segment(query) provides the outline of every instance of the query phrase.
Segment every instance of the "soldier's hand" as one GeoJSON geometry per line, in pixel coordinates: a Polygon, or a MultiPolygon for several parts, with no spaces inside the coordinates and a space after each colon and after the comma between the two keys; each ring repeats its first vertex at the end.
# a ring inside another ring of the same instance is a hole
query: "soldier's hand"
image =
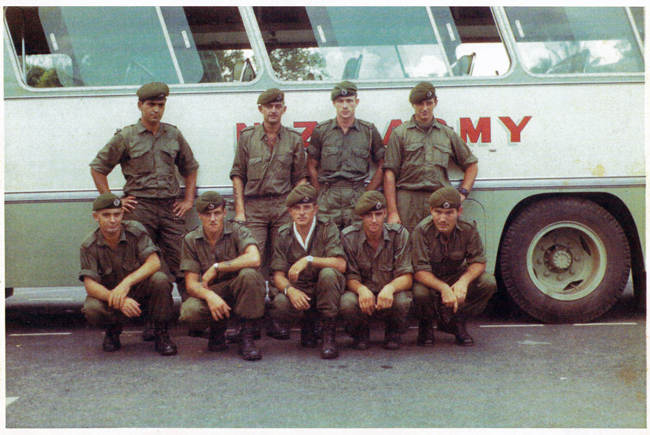
{"type": "Polygon", "coordinates": [[[303,292],[293,287],[289,287],[287,290],[287,296],[295,309],[300,310],[306,310],[310,308],[309,302],[311,299],[303,292]]]}
{"type": "Polygon", "coordinates": [[[124,302],[130,289],[130,287],[122,282],[116,287],[111,292],[108,303],[111,308],[121,309],[124,302]]]}
{"type": "Polygon", "coordinates": [[[173,210],[176,216],[181,217],[183,217],[187,211],[191,209],[193,206],[193,201],[191,200],[183,200],[185,201],[176,202],[174,203],[173,210]]]}
{"type": "Polygon", "coordinates": [[[459,305],[464,303],[466,298],[468,285],[465,281],[461,280],[460,280],[455,283],[451,287],[453,292],[456,296],[459,305]]]}
{"type": "Polygon", "coordinates": [[[206,299],[209,309],[213,318],[217,321],[227,318],[229,318],[230,308],[225,301],[214,292],[210,292],[210,293],[206,299]]]}
{"type": "Polygon", "coordinates": [[[392,307],[394,298],[393,295],[393,289],[387,285],[380,292],[377,297],[377,301],[376,310],[382,310],[389,309],[392,307]]]}
{"type": "Polygon", "coordinates": [[[373,312],[375,308],[375,297],[373,293],[365,286],[361,286],[358,290],[358,298],[359,306],[362,312],[370,316],[373,312]]]}
{"type": "Polygon", "coordinates": [[[453,308],[453,312],[456,313],[458,308],[458,300],[454,292],[451,287],[447,287],[441,292],[441,296],[442,302],[445,306],[453,308]]]}
{"type": "Polygon", "coordinates": [[[126,214],[127,213],[134,211],[136,206],[138,202],[134,196],[127,196],[121,200],[122,202],[122,208],[126,214]]]}
{"type": "Polygon", "coordinates": [[[125,316],[129,317],[137,317],[141,315],[141,310],[138,302],[131,298],[127,297],[122,305],[119,309],[125,316]]]}
{"type": "Polygon", "coordinates": [[[401,224],[401,220],[398,213],[396,212],[388,213],[386,223],[392,224],[390,223],[396,223],[401,224]]]}
{"type": "Polygon", "coordinates": [[[288,272],[288,277],[291,282],[296,282],[298,279],[300,273],[307,267],[308,263],[307,258],[303,257],[291,266],[288,272]]]}

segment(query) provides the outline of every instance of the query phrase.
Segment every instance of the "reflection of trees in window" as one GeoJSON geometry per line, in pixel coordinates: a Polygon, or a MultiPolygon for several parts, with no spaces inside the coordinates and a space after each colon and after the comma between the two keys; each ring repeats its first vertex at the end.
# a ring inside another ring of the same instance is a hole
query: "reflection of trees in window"
{"type": "Polygon", "coordinates": [[[39,88],[63,87],[59,80],[55,68],[48,68],[48,69],[38,66],[28,66],[28,71],[26,77],[26,82],[28,86],[39,88]]]}
{"type": "Polygon", "coordinates": [[[326,70],[326,62],[324,58],[320,53],[314,52],[306,48],[287,48],[272,50],[269,54],[272,66],[276,76],[282,80],[292,81],[313,80],[324,80],[330,78],[329,74],[326,70]]]}

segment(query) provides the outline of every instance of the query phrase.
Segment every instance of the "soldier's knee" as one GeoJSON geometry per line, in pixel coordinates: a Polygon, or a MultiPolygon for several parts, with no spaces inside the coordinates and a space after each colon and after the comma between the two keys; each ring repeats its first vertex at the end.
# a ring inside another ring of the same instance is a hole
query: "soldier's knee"
{"type": "Polygon", "coordinates": [[[345,292],[340,299],[340,303],[339,312],[345,317],[349,316],[354,314],[358,307],[358,298],[355,293],[349,292],[345,292]]]}
{"type": "Polygon", "coordinates": [[[163,272],[159,271],[153,274],[149,279],[152,287],[158,292],[172,292],[173,287],[167,276],[163,272]]]}
{"type": "Polygon", "coordinates": [[[432,290],[428,287],[418,282],[414,282],[411,289],[412,297],[413,301],[417,302],[430,299],[432,296],[432,290]]]}
{"type": "Polygon", "coordinates": [[[494,275],[486,272],[484,272],[479,276],[478,281],[478,286],[482,291],[482,292],[491,296],[495,294],[497,289],[496,279],[494,275]]]}
{"type": "Polygon", "coordinates": [[[94,325],[99,323],[106,317],[107,313],[107,306],[104,302],[92,297],[87,297],[84,303],[84,305],[81,311],[89,322],[94,325]]]}

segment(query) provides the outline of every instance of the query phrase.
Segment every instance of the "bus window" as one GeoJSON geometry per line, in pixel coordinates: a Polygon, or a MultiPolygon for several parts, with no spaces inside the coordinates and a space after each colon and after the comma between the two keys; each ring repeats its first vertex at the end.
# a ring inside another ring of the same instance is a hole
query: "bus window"
{"type": "Polygon", "coordinates": [[[6,19],[18,58],[23,80],[31,87],[108,86],[134,85],[154,81],[162,81],[170,84],[253,80],[255,76],[251,46],[246,36],[242,20],[236,7],[209,8],[153,7],[46,7],[36,8],[10,7],[5,10],[6,19]]]}
{"type": "Polygon", "coordinates": [[[506,7],[505,9],[518,45],[524,67],[531,73],[544,74],[615,73],[643,72],[644,68],[642,57],[631,26],[624,8],[598,7],[591,8],[579,7],[564,8],[554,7],[506,7]]]}
{"type": "Polygon", "coordinates": [[[275,75],[283,81],[311,80],[425,78],[451,76],[494,75],[507,71],[510,63],[500,38],[489,8],[476,8],[469,14],[469,8],[416,7],[255,7],[255,13],[275,75]],[[487,68],[478,65],[489,62],[494,65],[496,58],[500,66],[487,68]]]}

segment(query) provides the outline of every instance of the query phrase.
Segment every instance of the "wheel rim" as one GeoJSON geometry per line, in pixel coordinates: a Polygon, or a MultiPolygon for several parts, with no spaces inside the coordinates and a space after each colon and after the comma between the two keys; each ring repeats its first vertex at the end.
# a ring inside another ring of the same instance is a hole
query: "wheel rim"
{"type": "Polygon", "coordinates": [[[604,277],[607,261],[605,246],[597,234],[587,227],[577,222],[557,222],[542,229],[535,237],[529,246],[527,254],[527,267],[530,278],[542,293],[557,300],[568,301],[584,298],[596,289],[604,277]]]}

